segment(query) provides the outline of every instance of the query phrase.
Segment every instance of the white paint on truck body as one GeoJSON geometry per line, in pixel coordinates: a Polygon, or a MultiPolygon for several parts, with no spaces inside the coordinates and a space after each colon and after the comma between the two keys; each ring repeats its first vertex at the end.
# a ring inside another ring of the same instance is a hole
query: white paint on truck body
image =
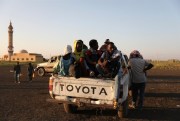
{"type": "Polygon", "coordinates": [[[64,96],[80,97],[85,98],[98,99],[109,100],[113,100],[114,96],[114,80],[106,79],[106,80],[94,78],[82,78],[76,79],[73,77],[59,77],[55,79],[54,80],[53,92],[55,95],[64,96]]]}

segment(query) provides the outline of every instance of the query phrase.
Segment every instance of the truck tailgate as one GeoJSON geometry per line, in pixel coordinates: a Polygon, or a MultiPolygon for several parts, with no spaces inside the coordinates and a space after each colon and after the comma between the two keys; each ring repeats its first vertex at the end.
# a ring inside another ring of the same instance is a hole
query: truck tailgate
{"type": "Polygon", "coordinates": [[[102,79],[86,78],[82,78],[76,79],[73,77],[58,77],[57,79],[56,77],[53,83],[53,93],[54,95],[65,96],[80,97],[85,98],[98,99],[109,100],[113,100],[114,94],[114,81],[109,79],[104,80],[102,79]]]}

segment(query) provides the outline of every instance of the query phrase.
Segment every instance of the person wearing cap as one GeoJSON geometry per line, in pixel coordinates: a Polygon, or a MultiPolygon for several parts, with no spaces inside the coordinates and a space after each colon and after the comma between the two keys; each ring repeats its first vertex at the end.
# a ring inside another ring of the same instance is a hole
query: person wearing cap
{"type": "Polygon", "coordinates": [[[61,57],[59,62],[57,63],[55,68],[54,69],[54,73],[55,73],[62,76],[68,76],[69,74],[69,70],[70,66],[74,61],[74,57],[72,53],[72,47],[69,45],[67,45],[64,49],[64,51],[62,57],[61,57]]]}
{"type": "Polygon", "coordinates": [[[137,104],[138,109],[142,110],[144,97],[146,83],[147,81],[145,72],[153,67],[153,65],[145,60],[144,60],[142,56],[138,50],[135,50],[130,53],[130,58],[128,64],[130,70],[131,68],[132,78],[132,96],[133,100],[131,104],[128,106],[135,109],[137,104]],[[139,99],[137,103],[137,101],[139,95],[139,99]]]}
{"type": "Polygon", "coordinates": [[[109,39],[106,39],[104,43],[100,48],[100,51],[105,52],[107,50],[107,46],[110,41],[109,39]]]}

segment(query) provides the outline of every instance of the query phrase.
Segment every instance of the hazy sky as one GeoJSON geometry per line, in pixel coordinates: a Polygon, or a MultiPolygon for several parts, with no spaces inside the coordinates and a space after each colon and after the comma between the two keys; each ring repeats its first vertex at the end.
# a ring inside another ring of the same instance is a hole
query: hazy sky
{"type": "Polygon", "coordinates": [[[85,44],[89,46],[89,40],[93,39],[97,39],[100,47],[107,38],[114,42],[117,48],[128,55],[132,50],[136,49],[141,52],[145,59],[180,59],[180,0],[103,0],[0,0],[0,56],[7,54],[8,40],[8,27],[11,19],[11,21],[14,28],[13,38],[14,52],[18,52],[23,49],[25,49],[31,53],[39,53],[47,58],[53,55],[61,54],[65,45],[69,44],[72,45],[74,40],[78,39],[82,39],[85,44]]]}

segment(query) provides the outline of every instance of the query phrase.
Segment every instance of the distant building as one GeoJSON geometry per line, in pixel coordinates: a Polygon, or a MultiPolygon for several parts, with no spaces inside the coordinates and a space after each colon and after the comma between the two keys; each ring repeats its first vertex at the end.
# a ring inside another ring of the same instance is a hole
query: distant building
{"type": "Polygon", "coordinates": [[[27,62],[42,62],[43,60],[43,56],[41,54],[33,53],[28,53],[26,49],[25,51],[24,49],[22,50],[18,53],[13,53],[13,47],[14,49],[13,44],[13,27],[11,21],[10,24],[8,28],[8,38],[9,36],[8,43],[9,43],[8,46],[8,54],[4,55],[1,60],[8,61],[12,61],[27,62]]]}
{"type": "Polygon", "coordinates": [[[11,57],[11,58],[10,60],[8,55],[4,55],[3,60],[6,61],[10,61],[8,60],[12,61],[27,62],[42,62],[43,60],[43,56],[41,54],[33,53],[29,53],[25,50],[22,50],[18,53],[14,53],[11,57]]]}

